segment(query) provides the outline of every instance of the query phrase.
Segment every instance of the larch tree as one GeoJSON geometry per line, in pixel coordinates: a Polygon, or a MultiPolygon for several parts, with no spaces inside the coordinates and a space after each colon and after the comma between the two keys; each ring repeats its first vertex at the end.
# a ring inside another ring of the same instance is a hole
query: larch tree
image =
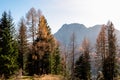
{"type": "Polygon", "coordinates": [[[25,73],[26,63],[27,59],[28,47],[27,33],[27,28],[25,23],[25,19],[23,18],[21,18],[20,22],[18,26],[19,26],[19,33],[18,37],[19,49],[19,56],[18,60],[19,64],[19,68],[23,70],[25,73]]]}
{"type": "Polygon", "coordinates": [[[96,47],[97,61],[96,60],[97,69],[98,71],[102,69],[103,65],[103,63],[107,55],[106,54],[106,46],[107,46],[106,42],[107,42],[106,29],[105,25],[102,25],[101,31],[100,32],[96,41],[97,45],[96,43],[96,47]]]}
{"type": "Polygon", "coordinates": [[[27,67],[27,71],[29,75],[33,75],[35,71],[33,71],[37,69],[34,69],[34,66],[35,62],[36,61],[32,60],[32,55],[36,54],[35,53],[35,48],[33,47],[35,47],[34,43],[36,38],[37,31],[37,27],[39,22],[39,19],[41,15],[41,11],[39,9],[38,12],[35,8],[31,8],[26,15],[27,22],[26,20],[27,24],[27,27],[29,27],[28,30],[29,28],[29,33],[28,38],[30,39],[31,45],[29,47],[29,53],[27,61],[28,62],[27,67]]]}
{"type": "Polygon", "coordinates": [[[30,37],[32,37],[32,42],[36,41],[35,40],[37,29],[36,30],[39,20],[39,19],[41,15],[41,11],[40,10],[36,11],[35,8],[32,7],[28,12],[26,15],[27,20],[27,24],[29,27],[30,37]]]}
{"type": "Polygon", "coordinates": [[[2,15],[2,18],[0,20],[0,31],[1,29],[0,34],[0,46],[1,50],[0,55],[0,75],[4,75],[5,77],[9,77],[11,75],[15,73],[15,72],[18,68],[18,64],[17,60],[18,56],[18,44],[13,35],[14,35],[15,31],[14,26],[10,12],[8,15],[5,11],[2,15]]]}
{"type": "Polygon", "coordinates": [[[39,22],[38,26],[38,30],[37,37],[34,43],[35,47],[35,54],[32,55],[32,56],[35,61],[34,63],[36,64],[34,65],[36,70],[35,73],[38,74],[47,74],[51,72],[50,69],[51,69],[50,62],[50,56],[53,52],[54,51],[54,47],[55,43],[54,45],[54,39],[51,33],[50,28],[48,25],[46,20],[44,16],[41,16],[39,22]]]}

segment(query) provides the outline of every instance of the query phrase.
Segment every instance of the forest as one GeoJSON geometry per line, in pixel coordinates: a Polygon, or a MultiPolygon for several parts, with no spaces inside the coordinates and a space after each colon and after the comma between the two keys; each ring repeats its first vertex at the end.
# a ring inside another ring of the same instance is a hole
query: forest
{"type": "Polygon", "coordinates": [[[0,76],[1,80],[11,79],[14,80],[21,80],[22,76],[28,76],[39,77],[43,75],[58,75],[63,77],[64,78],[60,80],[119,80],[120,73],[119,56],[119,49],[114,27],[113,23],[109,21],[108,24],[103,24],[100,32],[96,40],[96,44],[93,50],[90,44],[89,39],[85,38],[83,40],[82,44],[80,45],[79,52],[79,57],[76,59],[75,55],[76,51],[75,34],[71,35],[71,41],[68,50],[67,48],[61,49],[60,43],[56,40],[54,36],[51,32],[51,29],[47,22],[47,20],[40,10],[36,10],[35,8],[31,8],[28,11],[25,15],[25,17],[21,17],[21,18],[18,25],[17,26],[18,29],[15,28],[15,25],[12,17],[12,13],[10,12],[3,12],[0,19],[0,76]],[[98,73],[96,75],[91,71],[92,61],[90,54],[95,53],[96,55],[95,60],[94,67],[98,73]]]}

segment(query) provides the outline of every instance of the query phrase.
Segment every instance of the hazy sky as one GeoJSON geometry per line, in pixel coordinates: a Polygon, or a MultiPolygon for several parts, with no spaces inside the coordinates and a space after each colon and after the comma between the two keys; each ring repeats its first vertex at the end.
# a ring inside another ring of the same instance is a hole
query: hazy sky
{"type": "Polygon", "coordinates": [[[68,23],[66,24],[74,23],[78,23],[83,24],[88,27],[95,26],[93,25],[100,24],[106,24],[108,20],[112,21],[115,26],[119,31],[120,29],[120,0],[1,0],[0,3],[0,18],[3,11],[8,11],[10,10],[14,19],[15,23],[18,24],[19,19],[26,14],[31,7],[33,7],[37,9],[40,9],[45,16],[49,25],[51,28],[53,33],[57,32],[57,31],[63,24],[68,23]]]}

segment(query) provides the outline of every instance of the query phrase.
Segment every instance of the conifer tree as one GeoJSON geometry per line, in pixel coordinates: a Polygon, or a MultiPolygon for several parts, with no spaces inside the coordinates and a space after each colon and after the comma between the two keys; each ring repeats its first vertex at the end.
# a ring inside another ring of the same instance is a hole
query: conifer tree
{"type": "Polygon", "coordinates": [[[108,22],[108,24],[103,26],[99,35],[98,34],[97,45],[97,53],[102,55],[100,55],[102,59],[102,69],[104,76],[105,80],[113,80],[117,73],[114,71],[117,71],[116,64],[116,52],[117,48],[116,41],[116,36],[114,32],[114,24],[113,26],[112,22],[108,22]]]}
{"type": "Polygon", "coordinates": [[[27,59],[26,61],[27,57],[28,49],[27,36],[27,27],[26,27],[24,18],[22,18],[19,24],[19,34],[18,38],[19,46],[19,56],[18,60],[19,64],[19,68],[25,71],[26,65],[26,63],[27,59]]]}
{"type": "Polygon", "coordinates": [[[5,77],[8,77],[14,73],[15,73],[16,69],[17,71],[18,66],[17,62],[18,54],[18,44],[13,35],[14,35],[15,31],[14,30],[14,25],[12,21],[12,16],[11,18],[10,12],[8,15],[5,11],[2,15],[2,18],[0,20],[0,31],[1,29],[0,34],[0,48],[2,48],[0,54],[0,75],[5,75],[5,77]]]}
{"type": "Polygon", "coordinates": [[[28,49],[29,51],[28,50],[27,61],[26,68],[25,68],[27,73],[29,76],[33,76],[34,73],[35,75],[34,65],[34,61],[35,61],[32,56],[32,52],[31,54],[32,51],[31,44],[28,49]]]}
{"type": "Polygon", "coordinates": [[[54,51],[50,56],[51,57],[50,60],[51,66],[50,64],[51,70],[50,68],[51,74],[60,74],[62,67],[61,68],[61,63],[60,59],[61,61],[60,54],[59,46],[56,46],[55,50],[54,51]]]}
{"type": "Polygon", "coordinates": [[[96,58],[98,58],[96,62],[96,63],[98,70],[98,71],[102,69],[104,60],[105,60],[106,54],[107,49],[106,51],[106,44],[107,46],[106,42],[107,42],[106,29],[105,25],[102,25],[101,31],[100,32],[96,41],[97,42],[96,47],[96,53],[98,57],[96,58]]]}
{"type": "Polygon", "coordinates": [[[76,62],[75,65],[74,75],[76,80],[78,80],[85,79],[83,78],[85,73],[84,74],[85,71],[84,70],[85,66],[84,68],[85,64],[84,66],[84,60],[83,62],[84,58],[83,53],[76,62]]]}
{"type": "Polygon", "coordinates": [[[108,24],[107,24],[107,35],[108,35],[108,55],[107,58],[105,60],[106,61],[106,67],[107,67],[106,70],[104,71],[104,73],[107,73],[104,75],[106,80],[113,80],[115,76],[116,77],[116,73],[115,73],[116,67],[115,66],[117,62],[116,62],[115,56],[116,57],[116,50],[117,50],[117,45],[116,45],[116,36],[114,32],[115,29],[114,29],[114,25],[112,24],[112,22],[108,22],[108,24]],[[107,70],[107,72],[106,71],[107,70]],[[108,69],[108,70],[107,69],[108,69]],[[109,76],[108,76],[109,75],[109,76]]]}
{"type": "Polygon", "coordinates": [[[38,29],[37,38],[34,43],[35,47],[35,54],[31,55],[33,56],[33,60],[35,61],[35,65],[34,65],[36,70],[38,70],[34,72],[37,74],[47,74],[51,72],[50,69],[50,60],[49,62],[50,58],[49,60],[51,54],[53,53],[54,49],[54,39],[52,35],[51,36],[51,32],[46,20],[44,16],[41,16],[40,19],[38,26],[38,29]]]}
{"type": "Polygon", "coordinates": [[[39,23],[39,19],[41,15],[41,11],[39,9],[38,12],[35,8],[31,8],[26,15],[27,23],[28,28],[29,26],[29,31],[30,35],[28,36],[31,40],[31,44],[33,45],[30,45],[28,59],[27,70],[29,74],[29,75],[33,75],[37,70],[34,68],[37,68],[33,65],[36,64],[37,61],[32,59],[34,54],[35,54],[35,47],[34,49],[35,45],[34,44],[36,36],[38,23],[39,23]]]}
{"type": "Polygon", "coordinates": [[[83,79],[84,80],[90,80],[91,78],[90,65],[90,54],[89,56],[90,50],[90,46],[89,41],[85,38],[82,44],[81,50],[82,54],[79,58],[78,61],[76,61],[74,74],[77,79],[79,80],[83,79]]]}
{"type": "Polygon", "coordinates": [[[39,9],[38,11],[34,8],[32,7],[28,12],[26,15],[27,20],[27,24],[29,28],[30,36],[31,38],[32,36],[32,42],[36,41],[35,40],[37,29],[36,28],[39,22],[39,18],[41,15],[41,11],[39,9]]]}

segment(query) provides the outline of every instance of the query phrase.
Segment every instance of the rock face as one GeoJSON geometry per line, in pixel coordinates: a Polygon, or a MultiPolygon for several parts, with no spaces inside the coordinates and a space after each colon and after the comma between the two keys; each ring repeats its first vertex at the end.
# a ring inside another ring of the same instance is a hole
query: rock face
{"type": "MultiPolygon", "coordinates": [[[[59,31],[54,34],[54,35],[57,40],[63,45],[66,44],[64,45],[68,45],[70,43],[72,34],[74,33],[76,40],[76,42],[79,46],[81,44],[84,38],[86,38],[90,41],[91,45],[95,45],[96,41],[96,39],[101,29],[101,26],[103,25],[96,25],[92,27],[87,28],[85,25],[76,23],[71,23],[73,24],[65,24],[58,30],[59,31]]],[[[118,41],[120,41],[120,31],[116,30],[115,31],[118,41]]]]}
{"type": "Polygon", "coordinates": [[[54,35],[57,40],[62,44],[64,44],[68,45],[70,43],[73,32],[74,34],[76,39],[76,43],[79,45],[80,45],[84,38],[88,38],[90,40],[91,44],[95,44],[97,36],[101,28],[101,25],[96,25],[92,27],[88,28],[84,25],[82,24],[75,23],[71,24],[65,24],[60,28],[62,29],[57,30],[59,31],[54,34],[54,35]]]}

